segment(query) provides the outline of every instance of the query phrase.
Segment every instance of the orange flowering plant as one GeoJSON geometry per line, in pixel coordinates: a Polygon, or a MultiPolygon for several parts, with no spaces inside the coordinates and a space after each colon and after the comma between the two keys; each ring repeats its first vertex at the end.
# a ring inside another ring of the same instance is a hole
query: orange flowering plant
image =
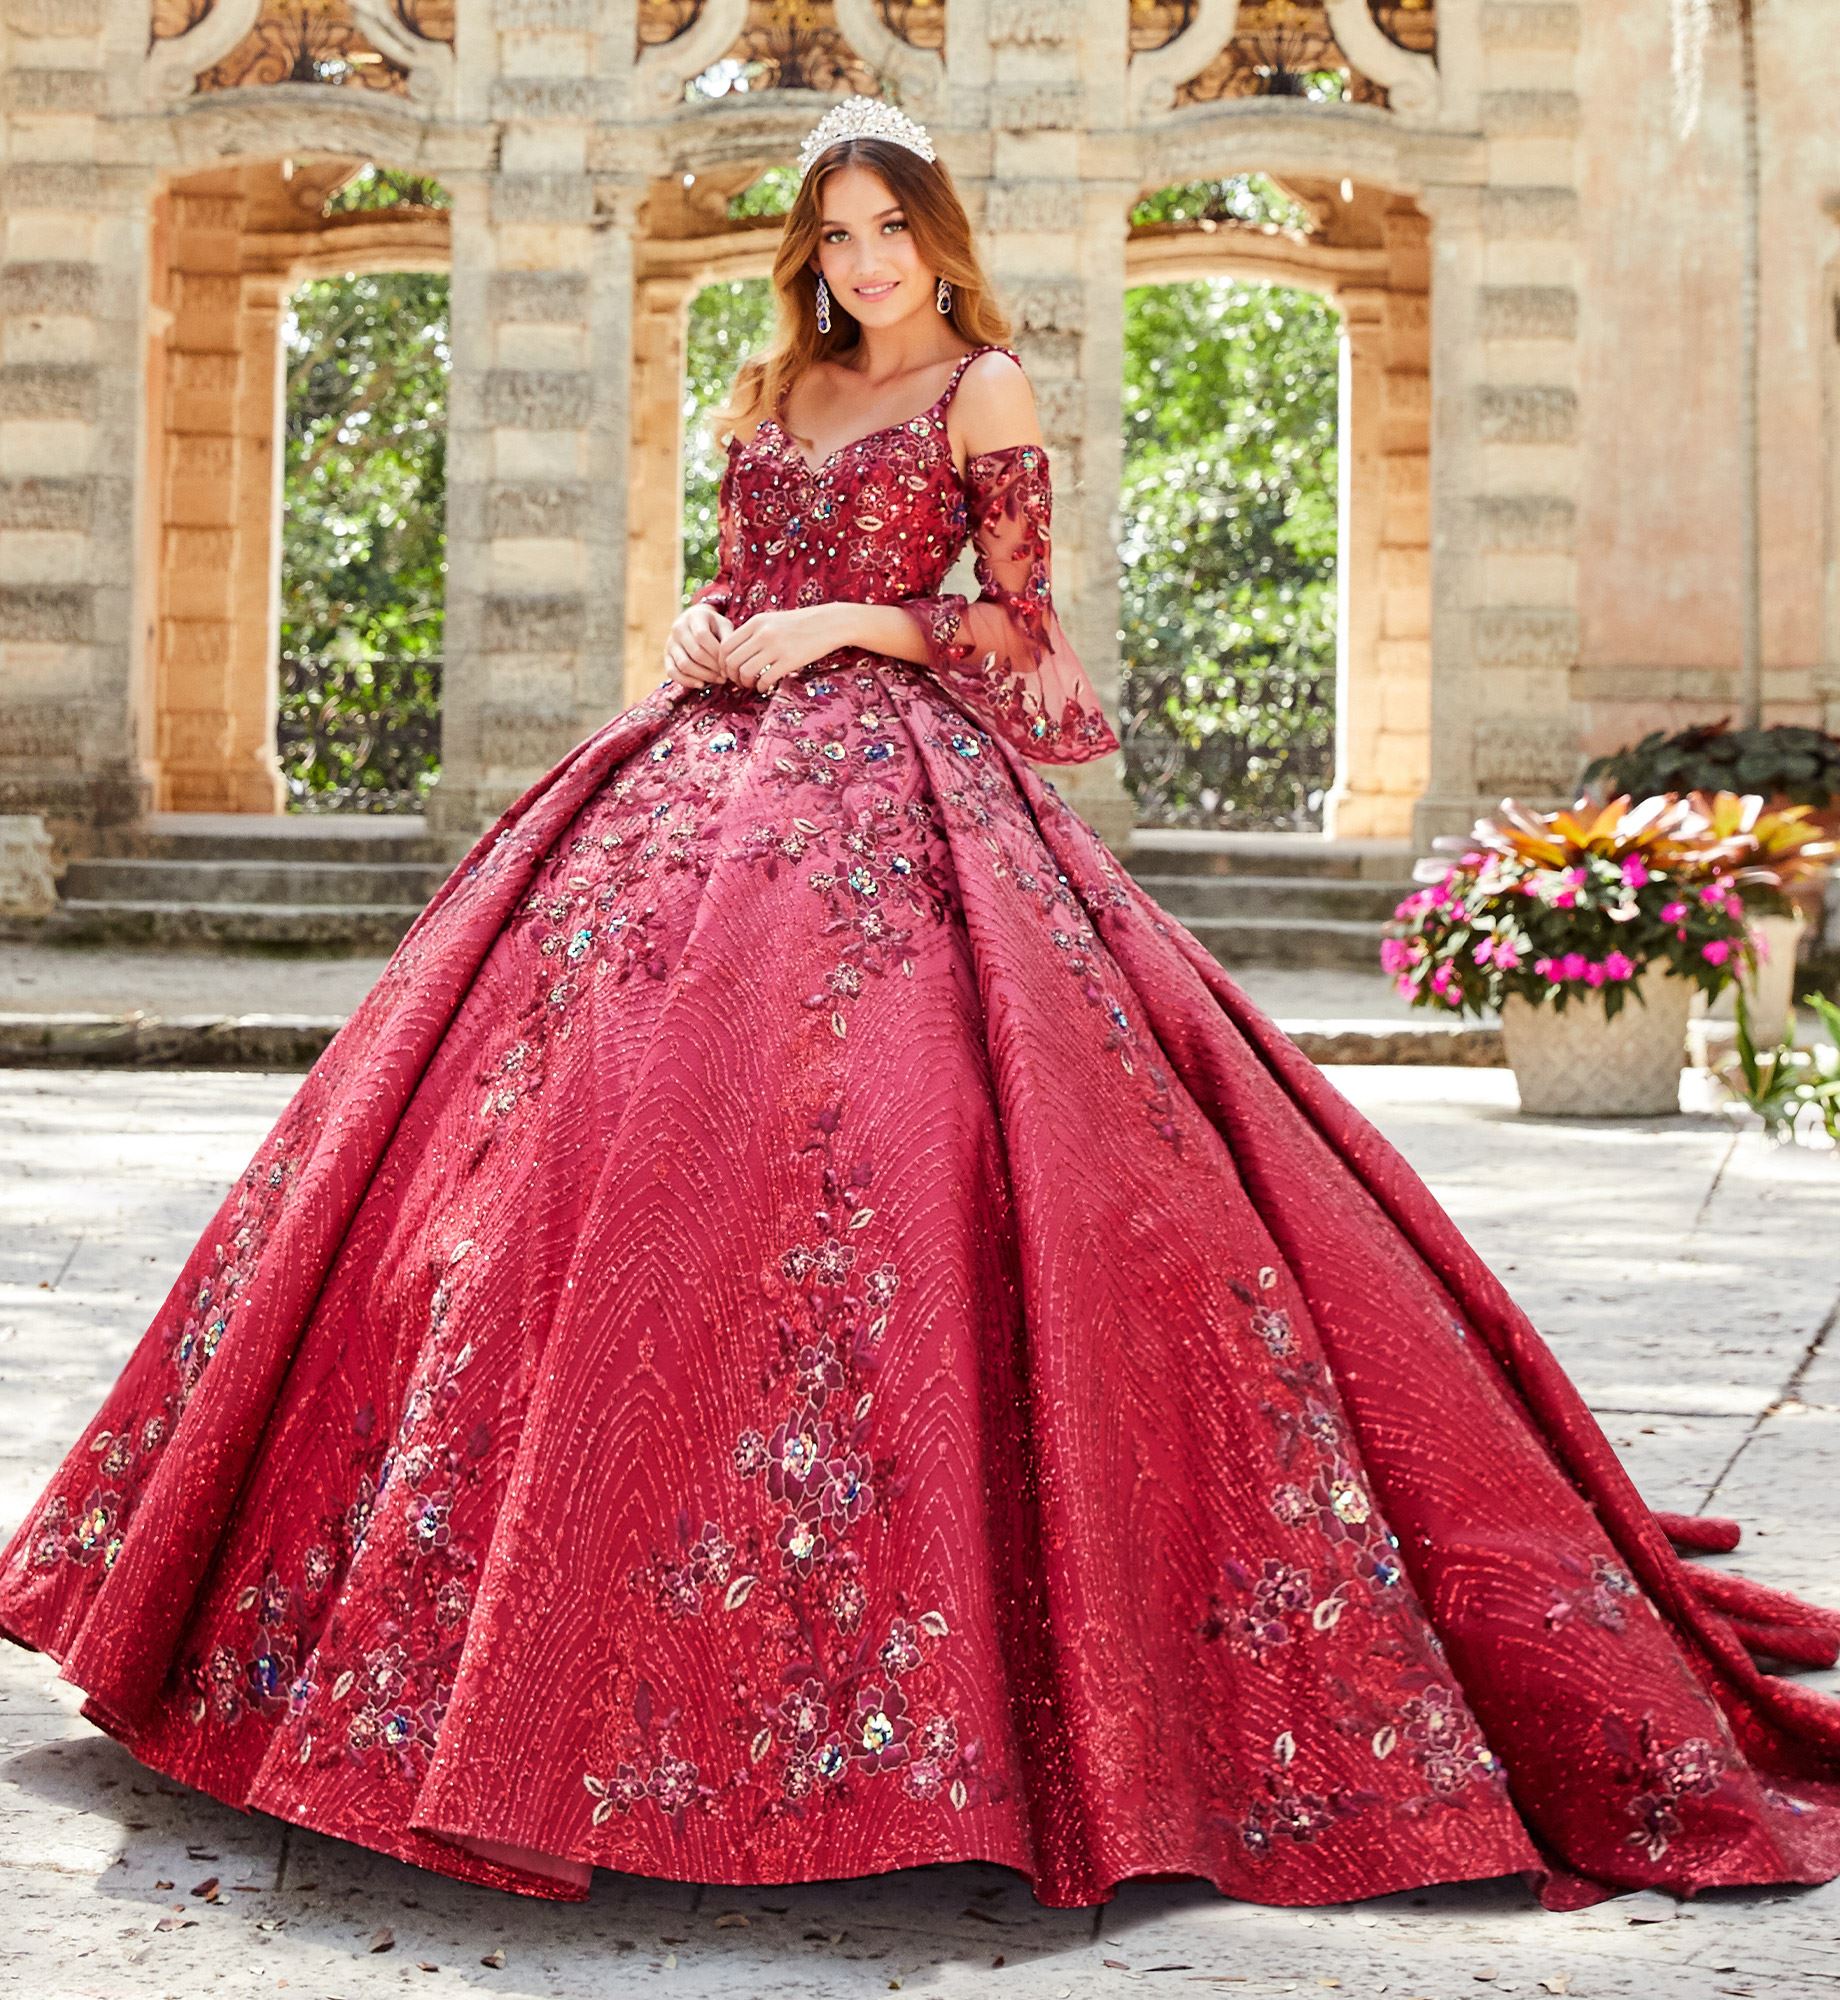
{"type": "Polygon", "coordinates": [[[1414,880],[1426,885],[1401,901],[1385,927],[1381,963],[1412,1003],[1480,1014],[1513,993],[1558,1008],[1600,996],[1607,1016],[1615,1016],[1643,971],[1655,965],[1689,978],[1710,996],[1757,959],[1753,918],[1786,908],[1785,888],[1832,857],[1836,844],[1822,839],[1805,806],[1766,812],[1761,795],[1669,793],[1634,803],[1625,794],[1600,807],[1587,800],[1547,815],[1505,799],[1495,817],[1479,819],[1469,836],[1441,836],[1432,846],[1454,859],[1425,858],[1414,867],[1414,880]]]}

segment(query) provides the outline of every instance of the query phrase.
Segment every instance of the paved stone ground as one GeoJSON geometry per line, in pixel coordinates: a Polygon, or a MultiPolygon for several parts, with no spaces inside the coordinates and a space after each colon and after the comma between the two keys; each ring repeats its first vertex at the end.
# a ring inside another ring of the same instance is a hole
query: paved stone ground
{"type": "MultiPolygon", "coordinates": [[[[381,957],[273,957],[257,954],[64,948],[8,942],[0,946],[0,1013],[123,1013],[138,1009],[162,1015],[199,1013],[317,1015],[347,1015],[379,977],[385,962],[381,957]]],[[[1408,1021],[1415,1014],[1379,970],[1250,968],[1235,973],[1256,1003],[1274,1015],[1408,1021]]]]}
{"type": "MultiPolygon", "coordinates": [[[[1129,1992],[1426,1996],[1840,1996],[1840,1888],[1622,1897],[1568,1916],[1539,1911],[1518,1881],[1433,1889],[1328,1910],[1284,1911],[1227,1901],[1205,1884],[1127,1884],[1099,1911],[1046,1911],[1010,1870],[966,1864],[773,1890],[674,1885],[600,1872],[588,1903],[565,1907],[479,1891],[207,1799],[154,1776],[75,1716],[78,1697],[41,1659],[0,1644],[0,1992],[121,1996],[606,1995],[631,1991],[820,2000],[884,1993],[1078,2000],[1129,1992]]],[[[1840,1165],[1830,1150],[1773,1148],[1689,1072],[1684,1115],[1663,1121],[1541,1122],[1516,1115],[1511,1076],[1496,1070],[1347,1068],[1334,1077],[1404,1149],[1547,1332],[1655,1505],[1736,1513],[1748,1528],[1735,1567],[1840,1604],[1840,1552],[1830,1526],[1840,1454],[1840,1165]]],[[[299,1079],[279,1075],[0,1071],[0,1531],[11,1528],[119,1367],[195,1236],[299,1079]]]]}

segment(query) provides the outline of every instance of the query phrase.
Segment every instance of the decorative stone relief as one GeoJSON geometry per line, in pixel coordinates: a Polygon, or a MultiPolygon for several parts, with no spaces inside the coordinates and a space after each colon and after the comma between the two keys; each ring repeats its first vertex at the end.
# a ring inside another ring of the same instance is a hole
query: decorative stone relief
{"type": "Polygon", "coordinates": [[[442,108],[451,101],[453,70],[453,16],[450,0],[208,0],[203,11],[158,0],[149,22],[152,38],[143,71],[150,96],[167,101],[240,88],[287,84],[343,87],[404,96],[420,107],[442,108]]]}

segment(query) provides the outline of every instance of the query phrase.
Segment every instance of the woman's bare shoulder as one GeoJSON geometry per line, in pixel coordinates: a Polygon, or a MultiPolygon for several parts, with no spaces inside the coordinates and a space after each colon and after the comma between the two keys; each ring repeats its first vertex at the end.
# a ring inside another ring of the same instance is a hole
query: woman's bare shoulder
{"type": "Polygon", "coordinates": [[[965,367],[955,399],[957,423],[968,453],[973,455],[1013,443],[1042,443],[1034,395],[1026,372],[1014,355],[1000,347],[981,352],[965,367]]]}

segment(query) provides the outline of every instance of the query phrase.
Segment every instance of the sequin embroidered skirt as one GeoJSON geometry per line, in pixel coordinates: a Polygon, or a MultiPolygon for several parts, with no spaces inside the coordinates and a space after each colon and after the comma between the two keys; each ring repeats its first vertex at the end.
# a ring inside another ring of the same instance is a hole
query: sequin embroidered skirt
{"type": "Polygon", "coordinates": [[[129,1363],[0,1559],[0,1631],[59,1660],[92,1718],[150,1765],[211,1793],[453,1874],[535,1894],[581,1896],[591,1866],[728,1884],[818,1879],[975,1856],[1023,1869],[1044,1903],[1096,1903],[1129,1875],[1200,1875],[1245,1899],[1304,1904],[1523,1870],[1553,1904],[1628,1886],[1813,1881],[1840,1871],[1840,1704],[1753,1664],[1759,1630],[1828,1634],[1827,1616],[1787,1599],[1717,1604],[1645,1507],[1538,1335],[1397,1154],[1113,860],[1055,789],[912,669],[859,656],[760,696],[663,687],[612,721],[509,808],[441,889],[230,1191],[129,1363]]]}

